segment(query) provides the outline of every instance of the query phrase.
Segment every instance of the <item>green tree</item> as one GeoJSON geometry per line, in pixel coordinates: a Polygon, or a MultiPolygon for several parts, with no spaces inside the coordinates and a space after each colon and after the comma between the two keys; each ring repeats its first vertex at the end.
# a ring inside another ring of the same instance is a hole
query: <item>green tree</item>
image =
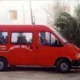
{"type": "MultiPolygon", "coordinates": [[[[75,15],[76,19],[79,32],[78,38],[79,36],[79,42],[80,40],[80,4],[79,2],[75,8],[75,15]]],[[[80,43],[79,44],[80,46],[80,43]]]]}
{"type": "Polygon", "coordinates": [[[69,10],[67,10],[69,6],[67,7],[68,6],[64,4],[64,1],[59,0],[55,0],[54,6],[52,2],[52,5],[48,6],[48,9],[46,9],[47,14],[48,13],[47,17],[47,21],[48,25],[51,25],[49,26],[54,27],[55,20],[57,19],[62,12],[67,12],[69,10]]]}
{"type": "Polygon", "coordinates": [[[72,17],[69,13],[65,12],[61,12],[63,13],[60,13],[59,17],[55,20],[55,24],[57,27],[57,29],[58,27],[62,35],[70,41],[78,46],[80,46],[79,33],[79,28],[78,28],[76,19],[72,17]]]}
{"type": "Polygon", "coordinates": [[[56,28],[60,31],[62,35],[70,41],[75,44],[79,47],[80,47],[80,4],[77,4],[77,7],[75,9],[75,15],[74,13],[75,17],[71,16],[70,13],[70,6],[65,4],[64,3],[64,2],[60,0],[56,0],[55,4],[52,6],[51,5],[52,8],[48,10],[47,11],[49,16],[48,21],[49,22],[48,25],[51,24],[50,27],[51,25],[54,29],[54,26],[56,26],[56,28]]]}

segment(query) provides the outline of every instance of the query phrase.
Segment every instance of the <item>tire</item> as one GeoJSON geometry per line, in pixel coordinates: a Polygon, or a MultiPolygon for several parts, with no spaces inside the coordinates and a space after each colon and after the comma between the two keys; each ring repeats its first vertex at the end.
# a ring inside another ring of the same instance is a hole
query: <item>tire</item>
{"type": "Polygon", "coordinates": [[[66,73],[70,71],[71,67],[70,63],[69,62],[69,61],[63,59],[59,60],[56,64],[56,68],[57,72],[66,73]]]}
{"type": "Polygon", "coordinates": [[[2,58],[0,58],[0,71],[3,71],[7,69],[8,65],[6,60],[2,58]]]}

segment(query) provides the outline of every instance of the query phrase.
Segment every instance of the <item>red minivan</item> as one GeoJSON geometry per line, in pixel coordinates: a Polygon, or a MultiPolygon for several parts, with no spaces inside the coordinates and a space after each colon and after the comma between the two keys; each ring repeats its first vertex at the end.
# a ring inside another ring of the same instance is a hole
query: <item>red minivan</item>
{"type": "Polygon", "coordinates": [[[80,53],[80,49],[73,44],[70,43],[59,34],[55,29],[47,27],[48,26],[38,25],[0,25],[0,71],[5,70],[8,66],[15,65],[13,66],[18,65],[35,66],[52,67],[56,67],[56,70],[60,72],[66,72],[70,71],[70,70],[73,66],[77,66],[79,65],[80,53]]]}

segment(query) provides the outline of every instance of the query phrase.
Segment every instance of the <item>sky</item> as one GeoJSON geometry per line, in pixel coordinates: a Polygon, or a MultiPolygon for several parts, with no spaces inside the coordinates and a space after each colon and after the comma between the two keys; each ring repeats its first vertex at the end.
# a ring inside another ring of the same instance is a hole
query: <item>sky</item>
{"type": "MultiPolygon", "coordinates": [[[[0,0],[0,24],[22,24],[20,25],[25,24],[31,24],[31,20],[30,9],[30,0],[0,0]],[[10,15],[9,11],[11,10],[16,10],[17,12],[17,19],[15,20],[10,19],[10,15]]],[[[47,15],[48,15],[46,11],[46,9],[50,6],[55,4],[55,0],[31,0],[31,5],[33,14],[33,18],[34,18],[36,24],[48,25],[47,24],[47,15]]],[[[77,2],[75,1],[77,0],[60,0],[62,1],[66,4],[70,4],[71,10],[71,14],[73,14],[73,6],[75,6],[77,2]]]]}

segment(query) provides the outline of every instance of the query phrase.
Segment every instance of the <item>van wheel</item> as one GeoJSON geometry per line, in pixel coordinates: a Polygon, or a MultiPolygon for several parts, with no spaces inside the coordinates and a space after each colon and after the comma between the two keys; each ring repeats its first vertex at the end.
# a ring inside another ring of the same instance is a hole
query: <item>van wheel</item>
{"type": "Polygon", "coordinates": [[[59,60],[56,64],[56,69],[58,72],[65,73],[70,71],[71,67],[70,63],[67,61],[63,59],[59,60]]]}
{"type": "Polygon", "coordinates": [[[7,69],[8,65],[5,59],[1,58],[0,59],[0,71],[4,71],[3,70],[7,69]]]}

